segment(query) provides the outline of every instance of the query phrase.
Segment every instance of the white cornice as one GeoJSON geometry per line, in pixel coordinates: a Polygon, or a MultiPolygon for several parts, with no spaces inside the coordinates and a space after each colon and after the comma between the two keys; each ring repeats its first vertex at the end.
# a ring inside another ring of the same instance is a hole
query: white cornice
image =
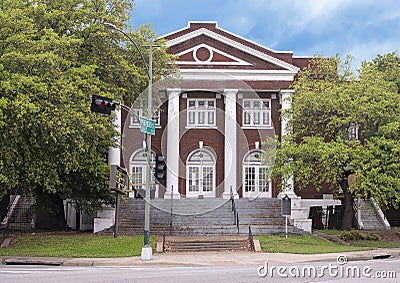
{"type": "Polygon", "coordinates": [[[288,71],[282,70],[243,70],[221,69],[215,69],[211,70],[205,69],[180,69],[180,75],[181,79],[186,80],[224,80],[222,81],[231,80],[256,81],[293,81],[297,73],[297,72],[288,71]]]}
{"type": "Polygon", "coordinates": [[[231,46],[242,51],[252,55],[261,59],[272,63],[279,66],[292,72],[298,72],[299,68],[288,63],[278,59],[259,51],[240,43],[209,30],[205,28],[200,28],[189,33],[181,36],[166,42],[167,46],[171,47],[172,46],[176,45],[201,35],[205,35],[216,40],[231,46]]]}

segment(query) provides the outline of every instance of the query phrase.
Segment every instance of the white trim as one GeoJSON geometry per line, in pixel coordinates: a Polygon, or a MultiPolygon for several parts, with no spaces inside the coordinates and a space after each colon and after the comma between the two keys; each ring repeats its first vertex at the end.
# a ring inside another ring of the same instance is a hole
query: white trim
{"type": "MultiPolygon", "coordinates": [[[[183,31],[191,28],[191,23],[198,24],[215,24],[216,29],[236,37],[250,43],[267,50],[271,52],[283,54],[292,54],[295,52],[291,51],[278,51],[265,46],[260,44],[256,42],[243,37],[237,34],[233,33],[218,26],[218,22],[214,21],[188,21],[188,25],[185,27],[175,31],[171,32],[160,37],[160,38],[164,38],[169,36],[183,31]]],[[[302,58],[304,56],[297,56],[302,58]]]]}
{"type": "Polygon", "coordinates": [[[167,41],[166,44],[169,47],[179,44],[183,42],[199,36],[201,35],[205,35],[226,44],[231,46],[237,49],[274,64],[293,72],[298,72],[299,68],[286,62],[273,57],[262,52],[249,47],[245,45],[216,33],[209,30],[205,28],[201,28],[191,32],[174,39],[167,41]]]}
{"type": "Polygon", "coordinates": [[[184,80],[230,80],[234,79],[248,81],[293,81],[297,73],[289,71],[279,70],[241,70],[219,69],[180,69],[180,78],[184,80]]]}
{"type": "Polygon", "coordinates": [[[218,126],[214,125],[216,126],[196,126],[192,125],[194,126],[185,126],[185,129],[218,129],[218,126]]]}
{"type": "Polygon", "coordinates": [[[210,46],[206,44],[203,43],[187,50],[181,52],[176,55],[181,56],[192,52],[193,57],[195,61],[177,61],[176,64],[179,65],[231,65],[246,66],[250,66],[254,65],[250,63],[229,54],[217,49],[210,46]],[[202,61],[197,58],[196,55],[197,50],[203,47],[208,49],[210,53],[210,57],[206,61],[202,61]],[[214,58],[214,53],[217,53],[222,55],[234,61],[236,62],[212,62],[213,56],[214,58]]]}

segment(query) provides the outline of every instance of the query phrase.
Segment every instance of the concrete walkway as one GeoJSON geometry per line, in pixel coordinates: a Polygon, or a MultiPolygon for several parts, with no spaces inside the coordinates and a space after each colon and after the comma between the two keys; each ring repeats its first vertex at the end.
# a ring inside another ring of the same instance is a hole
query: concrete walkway
{"type": "Polygon", "coordinates": [[[369,260],[381,257],[400,257],[400,249],[376,249],[378,250],[351,252],[307,255],[301,254],[275,253],[233,252],[213,252],[157,253],[153,254],[153,259],[148,261],[142,261],[140,257],[108,258],[43,258],[21,257],[10,257],[4,256],[0,257],[3,264],[30,264],[53,265],[76,266],[150,266],[154,265],[175,266],[212,266],[235,265],[261,265],[266,262],[277,264],[287,264],[324,261],[336,263],[339,256],[345,256],[347,261],[369,260]]]}

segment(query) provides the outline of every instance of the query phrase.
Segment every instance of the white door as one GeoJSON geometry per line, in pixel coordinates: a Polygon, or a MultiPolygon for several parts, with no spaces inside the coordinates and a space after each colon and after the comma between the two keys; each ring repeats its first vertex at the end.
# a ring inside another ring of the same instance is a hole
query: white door
{"type": "Polygon", "coordinates": [[[186,197],[197,197],[201,195],[205,197],[215,197],[215,164],[214,159],[211,154],[207,151],[203,150],[197,150],[190,154],[187,162],[186,171],[186,197]]]}
{"type": "Polygon", "coordinates": [[[253,151],[246,155],[243,164],[243,197],[255,198],[258,197],[272,197],[272,188],[269,176],[268,175],[268,167],[262,165],[262,151],[253,151]]]}

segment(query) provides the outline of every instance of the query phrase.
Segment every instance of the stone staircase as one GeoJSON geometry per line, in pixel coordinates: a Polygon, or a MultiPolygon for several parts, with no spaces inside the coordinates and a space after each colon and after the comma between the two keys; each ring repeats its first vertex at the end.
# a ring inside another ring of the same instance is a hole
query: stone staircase
{"type": "MultiPolygon", "coordinates": [[[[250,224],[253,234],[285,233],[285,218],[281,216],[281,204],[280,200],[274,199],[263,199],[249,200],[245,198],[235,200],[236,207],[239,217],[239,226],[236,225],[234,216],[232,209],[231,201],[218,198],[191,199],[187,198],[172,201],[172,217],[171,214],[171,200],[161,199],[156,199],[151,201],[150,217],[150,235],[181,235],[185,236],[200,235],[248,235],[250,224]]],[[[145,201],[141,199],[127,198],[121,201],[119,219],[119,224],[118,231],[119,235],[142,235],[144,226],[144,207],[145,201]]],[[[290,225],[288,225],[288,232],[293,233],[300,233],[304,232],[290,225]]],[[[114,226],[99,232],[101,234],[112,234],[114,231],[114,226]]]]}
{"type": "Polygon", "coordinates": [[[360,200],[359,207],[358,209],[361,214],[361,221],[363,226],[362,229],[367,230],[384,230],[389,228],[386,226],[384,221],[377,210],[373,204],[371,200],[360,200]]]}
{"type": "Polygon", "coordinates": [[[178,237],[167,237],[165,244],[165,251],[178,252],[207,251],[249,251],[249,243],[247,237],[241,236],[196,236],[178,237]]]}

